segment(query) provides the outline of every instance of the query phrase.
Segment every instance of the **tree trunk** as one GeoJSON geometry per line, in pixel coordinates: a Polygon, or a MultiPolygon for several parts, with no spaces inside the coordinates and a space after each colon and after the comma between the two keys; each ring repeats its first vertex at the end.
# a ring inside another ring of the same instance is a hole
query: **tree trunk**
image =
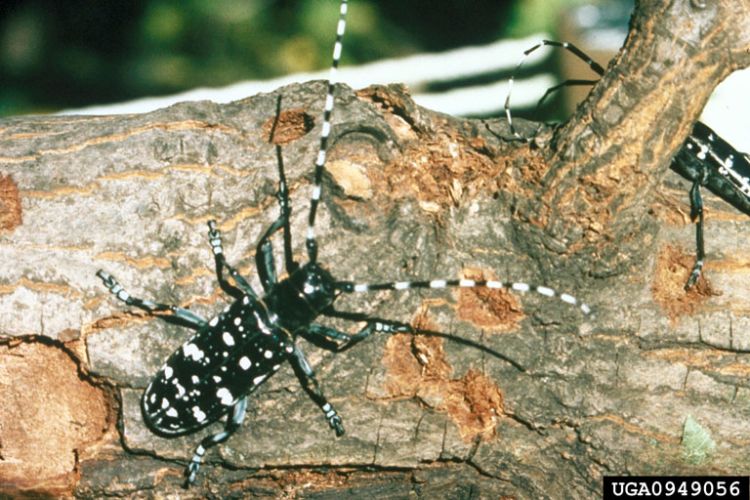
{"type": "MultiPolygon", "coordinates": [[[[580,297],[595,309],[590,317],[559,301],[487,291],[382,292],[340,298],[336,307],[400,321],[455,337],[380,335],[338,355],[301,342],[327,394],[345,420],[347,434],[337,439],[287,367],[252,396],[246,423],[228,442],[210,450],[191,493],[197,496],[380,497],[597,497],[605,474],[746,474],[750,467],[750,339],[745,275],[750,255],[741,245],[748,217],[707,193],[707,279],[687,293],[682,288],[693,262],[694,229],[688,220],[687,182],[666,169],[712,89],[729,72],[750,63],[750,16],[747,2],[715,1],[702,8],[687,2],[639,2],[625,48],[572,120],[557,130],[543,128],[532,146],[513,141],[504,121],[457,119],[417,107],[402,87],[337,88],[332,139],[318,221],[319,261],[339,279],[374,282],[471,276],[547,284],[580,297]]],[[[219,423],[196,435],[170,440],[155,436],[143,425],[137,398],[166,357],[186,340],[188,331],[119,304],[94,275],[99,267],[109,271],[135,296],[181,305],[209,318],[229,301],[216,284],[205,222],[218,220],[227,257],[255,285],[254,244],[277,215],[277,159],[269,137],[279,95],[282,111],[275,141],[281,144],[290,189],[295,256],[304,261],[304,237],[325,86],[315,81],[222,106],[207,102],[185,103],[144,115],[104,117],[23,117],[4,120],[0,132],[0,253],[0,492],[98,497],[105,495],[168,495],[180,490],[183,466],[200,438],[221,428],[219,423]]]]}

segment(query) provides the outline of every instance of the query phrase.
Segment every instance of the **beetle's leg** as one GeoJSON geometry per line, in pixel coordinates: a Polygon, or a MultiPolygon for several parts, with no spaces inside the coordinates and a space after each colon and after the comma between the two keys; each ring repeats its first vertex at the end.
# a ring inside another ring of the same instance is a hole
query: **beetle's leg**
{"type": "Polygon", "coordinates": [[[104,284],[117,299],[128,305],[137,307],[149,313],[170,311],[172,315],[159,317],[167,321],[175,322],[196,330],[200,329],[207,326],[206,320],[187,309],[172,305],[164,304],[138,298],[131,296],[119,283],[116,279],[103,270],[98,270],[96,274],[102,280],[104,284]]]}
{"type": "Polygon", "coordinates": [[[223,291],[236,299],[241,299],[245,294],[255,298],[257,297],[250,284],[241,276],[237,270],[226,262],[223,251],[221,236],[220,232],[216,225],[216,221],[210,220],[208,223],[209,230],[208,234],[210,243],[215,260],[216,276],[223,291]],[[240,288],[238,288],[229,283],[223,276],[222,272],[225,267],[240,288]]]}
{"type": "Polygon", "coordinates": [[[289,359],[303,387],[308,394],[324,413],[329,425],[335,432],[337,436],[343,435],[345,431],[342,420],[334,408],[328,401],[324,395],[313,370],[303,353],[296,345],[289,359]]]}
{"type": "Polygon", "coordinates": [[[686,290],[694,286],[701,274],[704,264],[705,254],[703,229],[704,225],[703,204],[700,187],[707,173],[705,168],[702,177],[694,181],[690,191],[691,213],[691,220],[696,221],[697,217],[696,232],[696,261],[684,288],[686,290]]]}
{"type": "Polygon", "coordinates": [[[322,336],[335,341],[341,341],[342,343],[336,345],[336,351],[341,352],[351,347],[376,332],[391,333],[408,333],[413,332],[413,328],[408,324],[371,317],[364,314],[349,312],[331,310],[324,312],[324,314],[331,317],[337,317],[354,321],[364,321],[368,323],[358,332],[354,334],[349,334],[321,325],[313,323],[308,328],[308,332],[314,335],[322,336]]]}
{"type": "Polygon", "coordinates": [[[207,449],[226,441],[241,425],[245,417],[247,406],[247,396],[244,396],[233,406],[224,431],[208,436],[202,440],[195,450],[192,458],[186,468],[185,473],[186,478],[185,485],[186,488],[193,484],[207,449]]]}

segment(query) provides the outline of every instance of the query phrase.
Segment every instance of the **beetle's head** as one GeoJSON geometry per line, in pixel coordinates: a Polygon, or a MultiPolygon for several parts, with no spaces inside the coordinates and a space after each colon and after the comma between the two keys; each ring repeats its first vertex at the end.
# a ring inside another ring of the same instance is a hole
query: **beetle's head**
{"type": "Polygon", "coordinates": [[[341,292],[335,288],[335,281],[331,273],[316,263],[308,263],[301,268],[293,277],[294,285],[301,297],[316,311],[322,311],[331,305],[341,292]]]}

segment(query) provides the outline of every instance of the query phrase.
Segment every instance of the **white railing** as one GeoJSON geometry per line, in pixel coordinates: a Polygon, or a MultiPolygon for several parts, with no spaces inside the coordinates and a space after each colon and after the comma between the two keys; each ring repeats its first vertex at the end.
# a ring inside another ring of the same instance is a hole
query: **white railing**
{"type": "MultiPolygon", "coordinates": [[[[353,67],[345,65],[339,72],[340,80],[355,88],[362,88],[372,84],[403,83],[409,87],[415,101],[424,107],[452,115],[465,116],[475,115],[490,116],[501,116],[508,83],[505,79],[481,85],[451,87],[448,83],[499,73],[509,73],[514,69],[524,51],[549,35],[539,33],[522,39],[505,40],[482,46],[467,47],[434,54],[419,54],[396,59],[388,59],[353,67]],[[442,83],[448,90],[432,93],[425,90],[429,84],[442,83]]],[[[184,101],[209,100],[219,103],[231,102],[262,92],[270,92],[286,84],[328,78],[328,68],[318,72],[300,73],[268,80],[242,82],[219,88],[199,88],[169,96],[142,98],[123,103],[93,106],[62,111],[61,114],[108,114],[143,113],[184,101]]],[[[750,151],[750,135],[747,131],[750,103],[746,89],[750,88],[750,69],[735,73],[719,86],[704,110],[702,118],[723,137],[741,151],[750,151]]],[[[533,69],[551,53],[546,47],[531,54],[524,64],[525,69],[531,69],[533,76],[515,81],[513,89],[513,108],[532,107],[546,90],[558,81],[551,73],[533,73],[533,69]]]]}
{"type": "MultiPolygon", "coordinates": [[[[409,87],[416,103],[434,110],[455,115],[500,114],[507,90],[507,81],[503,80],[484,85],[461,87],[438,93],[423,93],[428,84],[457,81],[500,72],[511,72],[515,67],[523,51],[547,35],[540,33],[523,39],[505,40],[482,46],[467,47],[434,54],[419,54],[396,59],[383,60],[354,67],[344,65],[339,72],[339,80],[355,88],[362,88],[372,84],[403,83],[409,87]]],[[[169,96],[142,98],[123,103],[93,106],[62,111],[61,114],[106,114],[143,113],[184,101],[209,100],[219,103],[231,102],[262,92],[269,92],[286,84],[328,78],[328,68],[317,72],[295,74],[268,80],[242,82],[219,88],[199,88],[169,96]]],[[[555,79],[551,74],[539,74],[527,80],[522,80],[514,82],[513,99],[514,105],[521,107],[534,104],[547,88],[554,85],[555,79]]],[[[546,50],[539,50],[528,58],[524,67],[532,68],[550,53],[546,50]]]]}

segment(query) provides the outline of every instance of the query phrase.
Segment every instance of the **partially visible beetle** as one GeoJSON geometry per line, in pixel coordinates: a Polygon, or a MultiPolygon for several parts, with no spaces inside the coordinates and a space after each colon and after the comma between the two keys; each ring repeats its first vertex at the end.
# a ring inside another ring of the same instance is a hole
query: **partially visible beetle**
{"type": "MultiPolygon", "coordinates": [[[[705,259],[703,205],[700,189],[703,185],[718,196],[744,213],[750,215],[750,156],[746,153],[739,152],[701,121],[694,123],[691,133],[675,156],[670,166],[674,171],[693,183],[690,192],[691,220],[696,222],[696,261],[685,285],[686,290],[693,286],[701,275],[705,259]]],[[[518,138],[526,141],[531,140],[521,136],[513,126],[510,108],[510,100],[515,74],[523,64],[527,56],[543,46],[551,46],[566,49],[584,62],[601,77],[605,74],[604,68],[593,60],[587,54],[571,43],[547,40],[543,40],[525,51],[509,81],[509,87],[504,106],[506,116],[511,132],[518,138]]],[[[567,80],[546,91],[539,101],[539,105],[553,92],[567,85],[591,85],[597,80],[567,80]]]]}
{"type": "Polygon", "coordinates": [[[750,157],[745,153],[739,152],[706,125],[698,121],[682,147],[675,156],[671,165],[672,169],[693,183],[690,193],[691,209],[691,218],[694,222],[697,217],[696,233],[697,255],[696,262],[685,286],[686,289],[694,285],[701,273],[705,257],[703,229],[703,204],[700,187],[705,186],[712,192],[744,213],[750,215],[750,157]]]}

